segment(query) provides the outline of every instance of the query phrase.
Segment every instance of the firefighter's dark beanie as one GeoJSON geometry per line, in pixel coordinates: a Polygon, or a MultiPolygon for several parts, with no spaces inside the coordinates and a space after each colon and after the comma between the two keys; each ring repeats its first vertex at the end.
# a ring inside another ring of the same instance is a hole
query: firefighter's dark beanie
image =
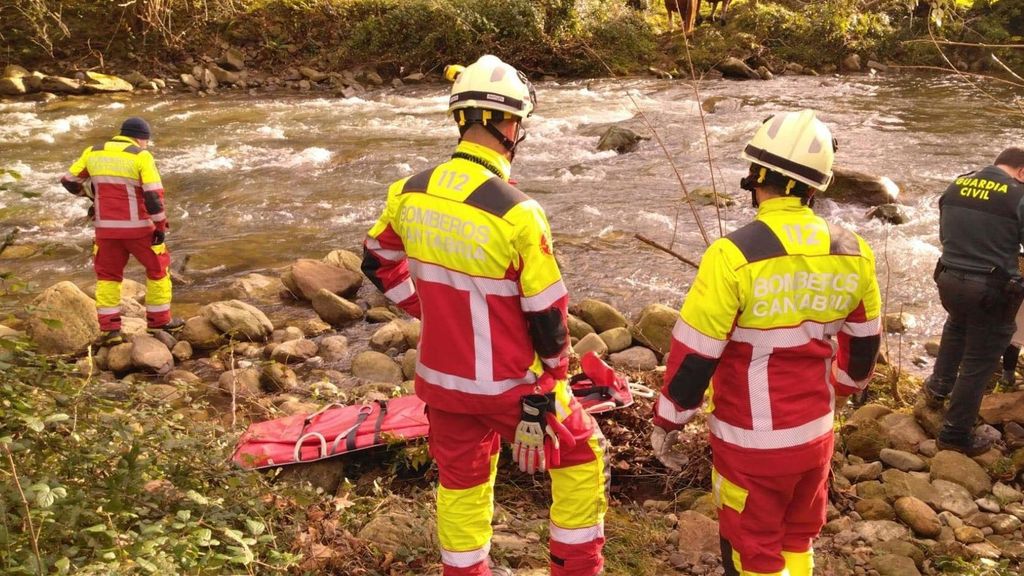
{"type": "Polygon", "coordinates": [[[150,126],[145,120],[139,117],[130,117],[123,122],[120,131],[121,135],[144,140],[149,140],[151,135],[150,126]]]}

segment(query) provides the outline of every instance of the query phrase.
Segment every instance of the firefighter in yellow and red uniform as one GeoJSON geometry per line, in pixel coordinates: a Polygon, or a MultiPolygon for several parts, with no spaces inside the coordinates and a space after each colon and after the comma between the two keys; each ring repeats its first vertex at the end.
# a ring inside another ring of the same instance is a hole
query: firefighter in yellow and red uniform
{"type": "Polygon", "coordinates": [[[146,300],[147,324],[150,329],[176,329],[182,325],[181,319],[171,319],[172,284],[169,273],[170,257],[164,239],[168,228],[162,183],[152,155],[147,149],[151,134],[149,124],[142,118],[132,117],[123,122],[119,134],[108,141],[88,147],[62,178],[61,183],[72,194],[91,197],[95,232],[94,267],[97,278],[96,295],[98,317],[104,343],[114,343],[120,340],[121,317],[120,308],[123,271],[131,254],[147,269],[146,300]]]}
{"type": "Polygon", "coordinates": [[[833,415],[837,405],[865,387],[873,371],[880,340],[880,299],[872,250],[861,237],[815,216],[810,207],[816,190],[825,190],[831,180],[835,145],[829,129],[810,110],[777,114],[762,125],[742,154],[752,165],[741,186],[751,192],[758,213],[754,221],[710,245],[675,324],[663,388],[655,407],[652,446],[662,463],[677,469],[684,459],[675,449],[682,429],[701,408],[710,384],[707,406],[713,460],[712,489],[719,513],[723,560],[727,575],[811,576],[813,568],[812,542],[825,522],[829,465],[833,450],[833,415]]]}
{"type": "Polygon", "coordinates": [[[527,472],[548,470],[552,480],[552,504],[550,512],[550,567],[554,575],[592,576],[602,572],[607,480],[604,439],[593,417],[584,412],[566,387],[568,336],[566,321],[567,292],[553,254],[550,228],[541,205],[509,183],[511,163],[517,146],[525,136],[520,123],[535,109],[535,92],[524,74],[488,54],[468,67],[449,66],[445,76],[454,81],[449,108],[460,129],[461,139],[450,160],[391,185],[383,213],[365,240],[363,270],[385,295],[423,323],[415,378],[416,392],[427,404],[430,423],[430,449],[439,469],[440,485],[437,491],[438,528],[445,576],[480,576],[493,574],[489,559],[494,486],[501,438],[513,444],[513,459],[527,472]]]}

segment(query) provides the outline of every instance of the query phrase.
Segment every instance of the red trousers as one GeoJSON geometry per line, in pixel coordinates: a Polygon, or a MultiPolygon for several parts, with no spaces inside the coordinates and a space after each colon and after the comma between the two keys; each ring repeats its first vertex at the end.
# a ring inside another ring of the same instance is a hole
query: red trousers
{"type": "Polygon", "coordinates": [[[795,474],[774,475],[771,469],[750,469],[742,453],[733,453],[718,446],[713,452],[713,469],[712,490],[719,507],[720,534],[723,541],[723,560],[727,575],[747,574],[810,576],[813,568],[812,542],[825,523],[828,498],[827,485],[829,461],[817,462],[821,451],[815,448],[807,460],[811,468],[795,474]]]}
{"type": "MultiPolygon", "coordinates": [[[[512,442],[519,419],[519,413],[478,415],[452,413],[431,405],[429,412],[431,453],[438,465],[440,480],[437,496],[438,530],[445,576],[491,576],[488,565],[493,509],[493,491],[501,439],[512,442]]],[[[556,389],[556,396],[568,410],[563,422],[577,442],[574,448],[561,450],[559,464],[550,467],[552,486],[549,548],[551,556],[551,574],[558,576],[596,576],[603,569],[604,515],[607,508],[607,492],[609,480],[604,438],[594,420],[567,391],[563,381],[556,389]]]]}
{"type": "Polygon", "coordinates": [[[152,328],[163,326],[170,321],[171,283],[169,272],[170,256],[165,244],[152,245],[151,235],[139,238],[125,239],[96,238],[94,249],[94,268],[97,279],[96,297],[98,318],[102,331],[120,330],[121,325],[120,292],[124,269],[131,254],[145,267],[147,279],[146,292],[147,325],[152,328]]]}

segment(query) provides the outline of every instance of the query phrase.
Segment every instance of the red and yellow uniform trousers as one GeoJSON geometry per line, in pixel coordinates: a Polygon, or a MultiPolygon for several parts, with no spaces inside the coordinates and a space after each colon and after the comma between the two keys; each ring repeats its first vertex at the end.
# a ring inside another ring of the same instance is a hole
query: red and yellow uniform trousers
{"type": "Polygon", "coordinates": [[[871,249],[859,236],[823,221],[795,197],[780,197],[762,202],[756,221],[714,242],[705,254],[674,329],[663,389],[656,403],[655,424],[668,430],[681,428],[701,406],[710,384],[707,406],[714,466],[713,492],[719,506],[723,559],[729,576],[812,576],[813,560],[811,544],[825,522],[826,482],[833,445],[833,414],[836,395],[846,396],[864,389],[871,377],[880,341],[880,298],[871,249]]]}
{"type": "Polygon", "coordinates": [[[165,243],[153,244],[154,231],[166,231],[167,220],[163,202],[164,192],[154,159],[149,152],[139,147],[135,140],[126,136],[117,136],[106,143],[88,147],[62,178],[62,184],[72,193],[93,198],[95,236],[94,267],[97,278],[96,296],[97,312],[101,330],[112,331],[121,328],[121,286],[124,268],[131,254],[146,268],[146,306],[148,327],[161,327],[171,320],[172,287],[169,272],[170,256],[165,243]]]}
{"type": "MultiPolygon", "coordinates": [[[[445,575],[486,575],[495,466],[501,436],[511,440],[520,416],[520,398],[535,391],[550,392],[556,381],[564,382],[567,368],[568,333],[566,325],[567,294],[552,249],[550,228],[541,205],[508,183],[509,160],[487,148],[462,141],[450,161],[392,184],[382,216],[369,232],[364,247],[363,271],[385,295],[423,323],[415,376],[416,392],[430,408],[431,448],[439,467],[438,520],[445,575]]],[[[566,397],[563,383],[560,418],[578,440],[574,449],[563,450],[561,464],[552,471],[554,502],[551,511],[553,574],[596,575],[602,568],[603,518],[607,503],[603,440],[595,422],[566,397]]]]}

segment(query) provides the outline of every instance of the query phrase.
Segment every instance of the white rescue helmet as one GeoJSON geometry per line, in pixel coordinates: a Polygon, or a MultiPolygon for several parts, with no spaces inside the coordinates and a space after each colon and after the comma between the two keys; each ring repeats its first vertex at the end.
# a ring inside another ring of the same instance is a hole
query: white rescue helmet
{"type": "Polygon", "coordinates": [[[474,63],[465,67],[454,65],[445,68],[445,77],[454,82],[451,92],[448,111],[461,126],[474,121],[480,122],[486,125],[490,119],[498,120],[515,117],[521,120],[529,116],[536,106],[536,96],[533,86],[523,73],[492,55],[483,55],[474,63]],[[500,114],[484,114],[480,117],[467,118],[466,110],[479,110],[495,112],[500,114]]]}
{"type": "Polygon", "coordinates": [[[832,181],[836,143],[828,127],[817,118],[814,110],[807,109],[797,112],[780,113],[767,119],[759,128],[741,154],[744,159],[795,180],[819,191],[824,191],[832,181]]]}

